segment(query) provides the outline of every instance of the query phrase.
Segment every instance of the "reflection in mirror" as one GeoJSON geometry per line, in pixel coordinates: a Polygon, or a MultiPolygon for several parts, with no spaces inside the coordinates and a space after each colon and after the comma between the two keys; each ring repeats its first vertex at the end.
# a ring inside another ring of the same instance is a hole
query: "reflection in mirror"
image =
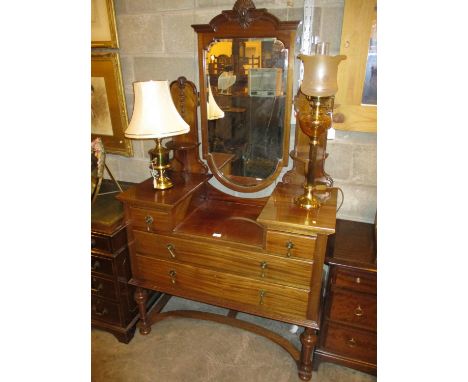
{"type": "Polygon", "coordinates": [[[218,40],[212,43],[205,52],[206,81],[208,92],[208,150],[219,172],[234,183],[244,186],[253,186],[275,173],[283,155],[283,142],[285,119],[285,104],[287,77],[288,52],[281,41],[274,38],[235,38],[218,40]]]}

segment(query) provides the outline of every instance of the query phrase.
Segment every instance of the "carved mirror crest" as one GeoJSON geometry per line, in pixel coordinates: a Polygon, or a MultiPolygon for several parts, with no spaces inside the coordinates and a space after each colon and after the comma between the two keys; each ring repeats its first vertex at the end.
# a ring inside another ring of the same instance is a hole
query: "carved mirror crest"
{"type": "Polygon", "coordinates": [[[293,53],[294,42],[298,21],[281,22],[265,9],[257,9],[251,0],[236,1],[232,10],[223,12],[212,19],[209,24],[192,26],[198,34],[198,45],[202,138],[202,151],[212,173],[225,186],[236,191],[247,192],[254,192],[265,188],[275,180],[282,168],[288,164],[289,135],[291,113],[293,53]]]}

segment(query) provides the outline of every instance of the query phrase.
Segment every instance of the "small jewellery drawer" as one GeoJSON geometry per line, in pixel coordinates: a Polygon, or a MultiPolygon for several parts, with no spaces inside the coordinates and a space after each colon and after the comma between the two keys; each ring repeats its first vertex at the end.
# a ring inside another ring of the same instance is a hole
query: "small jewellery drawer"
{"type": "Polygon", "coordinates": [[[340,325],[329,322],[327,326],[327,332],[324,347],[339,354],[372,363],[376,363],[377,357],[377,337],[375,333],[369,332],[340,325]]]}
{"type": "Polygon", "coordinates": [[[188,292],[195,295],[203,302],[202,296],[214,297],[223,301],[226,307],[230,307],[229,302],[239,305],[246,305],[263,314],[277,315],[287,317],[294,317],[300,319],[305,319],[308,300],[308,290],[287,286],[277,285],[231,274],[224,273],[179,263],[156,259],[137,254],[134,262],[133,277],[137,279],[142,279],[151,283],[153,289],[171,294],[179,295],[188,292]]]}
{"type": "Polygon", "coordinates": [[[227,273],[232,273],[267,281],[282,283],[288,285],[295,285],[306,289],[310,288],[310,280],[313,262],[295,259],[283,258],[260,252],[235,249],[217,244],[205,243],[198,243],[195,247],[192,241],[179,238],[134,231],[136,252],[160,259],[176,261],[212,269],[227,273]]]}
{"type": "Polygon", "coordinates": [[[109,323],[119,324],[120,322],[119,309],[119,305],[115,303],[102,299],[92,296],[91,299],[91,313],[92,319],[95,319],[108,322],[109,323]]]}
{"type": "Polygon", "coordinates": [[[268,230],[266,234],[266,251],[286,257],[295,257],[313,260],[316,242],[316,237],[300,235],[268,230]]]}
{"type": "Polygon", "coordinates": [[[130,213],[133,227],[139,230],[143,230],[149,232],[168,231],[172,229],[172,223],[170,214],[160,211],[147,209],[143,209],[134,207],[130,207],[130,213]]]}
{"type": "Polygon", "coordinates": [[[335,276],[332,280],[333,284],[337,287],[341,287],[348,288],[358,291],[376,294],[377,288],[377,284],[376,275],[374,274],[364,272],[360,272],[350,269],[337,268],[335,276]]]}
{"type": "Polygon", "coordinates": [[[125,226],[120,229],[113,236],[106,235],[102,235],[97,232],[91,233],[91,249],[94,249],[110,253],[114,252],[125,246],[127,242],[127,238],[125,226]]]}
{"type": "Polygon", "coordinates": [[[337,290],[330,292],[331,302],[329,317],[332,320],[340,321],[361,326],[367,329],[376,330],[377,316],[377,310],[376,297],[373,295],[357,293],[352,293],[340,290],[337,290]]]}
{"type": "Polygon", "coordinates": [[[94,276],[91,276],[91,292],[97,296],[112,299],[117,299],[117,293],[115,283],[111,280],[109,280],[94,276]]]}
{"type": "Polygon", "coordinates": [[[91,255],[91,271],[94,273],[100,273],[100,274],[112,276],[113,274],[112,259],[93,255],[91,255]]]}

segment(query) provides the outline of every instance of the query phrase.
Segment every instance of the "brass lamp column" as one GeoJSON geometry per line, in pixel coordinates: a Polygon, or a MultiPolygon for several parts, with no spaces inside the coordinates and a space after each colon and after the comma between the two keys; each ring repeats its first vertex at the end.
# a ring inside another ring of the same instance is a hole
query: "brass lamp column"
{"type": "Polygon", "coordinates": [[[311,56],[299,54],[298,58],[304,63],[304,77],[297,97],[295,101],[296,118],[302,131],[309,137],[309,159],[306,174],[306,181],[304,185],[304,194],[295,199],[295,203],[301,207],[307,209],[314,209],[320,207],[320,202],[314,194],[316,190],[315,179],[315,169],[319,139],[321,135],[326,133],[331,126],[332,122],[331,116],[333,109],[334,96],[338,90],[337,83],[337,76],[338,64],[347,57],[345,56],[329,56],[325,54],[318,54],[311,56]]]}
{"type": "Polygon", "coordinates": [[[126,138],[139,139],[155,139],[156,146],[151,153],[153,159],[151,161],[151,174],[154,180],[153,185],[154,189],[161,190],[167,189],[173,186],[172,182],[166,175],[165,171],[170,167],[169,160],[169,150],[162,145],[162,139],[173,136],[184,134],[190,131],[190,127],[183,119],[178,112],[174,104],[170,93],[168,81],[147,81],[143,82],[134,82],[134,88],[135,98],[133,115],[129,126],[125,132],[126,138]]]}

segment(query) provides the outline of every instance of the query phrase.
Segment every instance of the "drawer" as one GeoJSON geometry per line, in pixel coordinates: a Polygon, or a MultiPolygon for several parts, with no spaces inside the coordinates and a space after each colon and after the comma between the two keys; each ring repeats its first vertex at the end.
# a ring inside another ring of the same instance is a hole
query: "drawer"
{"type": "Polygon", "coordinates": [[[126,228],[124,226],[119,230],[112,236],[100,234],[96,232],[91,234],[91,249],[95,249],[110,253],[114,253],[115,252],[127,244],[126,228]]]}
{"type": "Polygon", "coordinates": [[[172,230],[172,222],[170,214],[162,211],[130,207],[130,214],[132,222],[133,228],[150,232],[167,231],[172,230]]]}
{"type": "Polygon", "coordinates": [[[336,287],[340,287],[347,288],[357,291],[376,294],[377,292],[377,281],[375,273],[361,272],[352,269],[340,268],[336,269],[335,277],[332,278],[332,282],[336,287]]]}
{"type": "Polygon", "coordinates": [[[110,258],[106,258],[101,256],[97,256],[92,254],[91,257],[91,270],[93,274],[96,273],[104,275],[113,276],[113,264],[112,266],[113,260],[110,258]]]}
{"type": "Polygon", "coordinates": [[[119,304],[112,302],[93,296],[91,298],[91,315],[92,319],[103,321],[114,324],[120,324],[121,322],[119,312],[119,304]]]}
{"type": "Polygon", "coordinates": [[[111,280],[104,279],[96,276],[91,276],[91,290],[94,295],[101,297],[112,299],[117,299],[117,291],[115,283],[111,280]]]}
{"type": "Polygon", "coordinates": [[[333,320],[345,322],[350,324],[354,324],[370,330],[376,330],[377,316],[377,309],[376,296],[373,295],[353,293],[340,290],[336,290],[330,293],[331,303],[329,318],[333,320]]]}
{"type": "Polygon", "coordinates": [[[266,234],[266,251],[277,254],[281,256],[302,258],[312,260],[314,255],[316,241],[316,237],[300,235],[268,230],[266,234]]]}
{"type": "Polygon", "coordinates": [[[217,244],[197,242],[196,247],[192,241],[180,238],[134,231],[136,252],[160,259],[167,260],[173,260],[197,266],[214,269],[222,272],[238,274],[244,276],[272,282],[277,282],[289,285],[295,285],[305,289],[309,289],[312,270],[312,262],[290,258],[282,258],[261,252],[250,251],[235,249],[217,244]]]}
{"type": "Polygon", "coordinates": [[[324,347],[328,350],[341,355],[367,362],[374,363],[375,365],[377,358],[377,337],[375,333],[365,331],[329,322],[326,329],[324,347]]]}
{"type": "Polygon", "coordinates": [[[235,307],[241,305],[264,316],[278,315],[285,318],[306,319],[306,312],[308,300],[308,290],[272,284],[231,274],[224,273],[179,263],[156,259],[137,254],[134,263],[133,275],[135,279],[145,280],[151,283],[153,289],[171,294],[182,295],[202,301],[204,296],[210,297],[221,300],[224,307],[235,307]]]}

